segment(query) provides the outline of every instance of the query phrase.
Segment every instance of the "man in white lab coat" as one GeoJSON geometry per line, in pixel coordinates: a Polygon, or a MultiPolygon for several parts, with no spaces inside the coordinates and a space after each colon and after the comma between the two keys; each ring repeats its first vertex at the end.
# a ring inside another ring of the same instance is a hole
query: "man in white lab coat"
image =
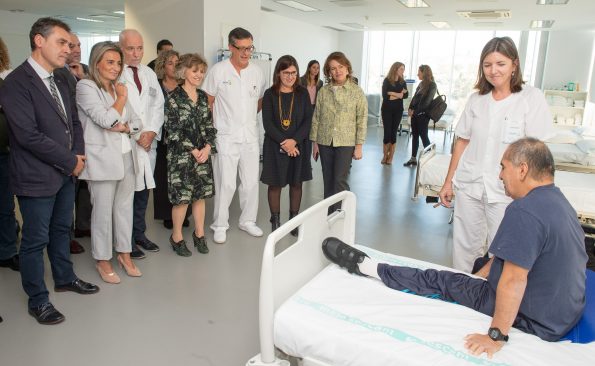
{"type": "Polygon", "coordinates": [[[155,187],[153,172],[155,167],[157,142],[161,137],[161,129],[164,122],[164,98],[156,74],[148,67],[141,64],[144,53],[143,39],[140,33],[133,29],[125,29],[120,33],[119,40],[124,56],[124,64],[121,79],[128,87],[128,100],[136,113],[142,120],[143,129],[136,146],[140,170],[136,178],[136,190],[134,199],[133,242],[131,257],[136,259],[145,258],[144,252],[138,246],[148,251],[157,252],[160,248],[145,236],[146,225],[145,220],[145,215],[148,202],[149,190],[155,187]]]}
{"type": "Polygon", "coordinates": [[[256,224],[259,195],[259,134],[257,114],[260,110],[265,87],[265,78],[260,68],[249,62],[254,49],[252,34],[243,28],[235,28],[229,34],[228,40],[231,57],[214,65],[208,73],[202,88],[208,94],[209,102],[212,107],[214,123],[217,130],[217,153],[214,158],[214,181],[215,185],[214,210],[214,221],[211,227],[214,231],[214,242],[223,244],[226,240],[226,232],[229,227],[229,206],[236,191],[236,179],[238,172],[240,177],[239,199],[242,212],[239,221],[239,228],[253,236],[259,237],[264,234],[256,224]]]}

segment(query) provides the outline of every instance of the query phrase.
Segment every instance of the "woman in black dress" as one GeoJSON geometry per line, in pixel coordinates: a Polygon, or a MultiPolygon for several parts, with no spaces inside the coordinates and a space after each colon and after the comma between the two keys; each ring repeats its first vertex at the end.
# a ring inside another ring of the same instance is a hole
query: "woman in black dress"
{"type": "MultiPolygon", "coordinates": [[[[263,167],[261,175],[261,181],[268,186],[268,199],[271,215],[272,232],[280,226],[280,198],[282,187],[289,185],[290,206],[289,219],[295,216],[299,211],[302,193],[302,182],[312,180],[312,170],[310,160],[310,145],[308,141],[313,113],[310,98],[307,90],[298,84],[299,67],[294,57],[286,55],[278,59],[274,72],[273,86],[264,92],[262,106],[262,113],[265,137],[263,148],[263,167]]],[[[292,234],[297,236],[297,231],[293,230],[292,234]]]]}
{"type": "Polygon", "coordinates": [[[408,114],[411,118],[412,148],[411,158],[403,165],[408,167],[417,165],[416,157],[419,145],[419,138],[421,138],[424,148],[431,144],[428,135],[428,127],[430,118],[427,112],[432,101],[437,91],[437,86],[435,82],[431,68],[427,65],[420,65],[417,76],[421,81],[417,88],[409,107],[408,114]]]}
{"type": "Polygon", "coordinates": [[[382,119],[384,128],[383,149],[384,153],[381,163],[389,165],[392,164],[396,143],[396,134],[400,124],[404,109],[402,100],[408,97],[407,85],[403,77],[405,69],[405,65],[400,62],[395,62],[391,67],[387,76],[383,81],[382,90],[382,94],[383,100],[381,108],[382,119]]]}

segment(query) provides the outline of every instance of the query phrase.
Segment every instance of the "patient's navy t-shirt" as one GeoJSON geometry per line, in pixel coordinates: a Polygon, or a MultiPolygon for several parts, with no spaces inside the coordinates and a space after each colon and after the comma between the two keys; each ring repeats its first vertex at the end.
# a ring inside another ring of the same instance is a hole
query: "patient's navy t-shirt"
{"type": "Polygon", "coordinates": [[[562,193],[554,184],[534,188],[524,197],[513,201],[507,208],[503,219],[489,250],[495,256],[487,280],[495,292],[502,272],[504,261],[508,261],[529,270],[525,292],[514,327],[536,335],[545,340],[554,341],[566,334],[580,319],[585,303],[585,272],[587,257],[584,247],[584,233],[578,221],[576,213],[562,193]]]}

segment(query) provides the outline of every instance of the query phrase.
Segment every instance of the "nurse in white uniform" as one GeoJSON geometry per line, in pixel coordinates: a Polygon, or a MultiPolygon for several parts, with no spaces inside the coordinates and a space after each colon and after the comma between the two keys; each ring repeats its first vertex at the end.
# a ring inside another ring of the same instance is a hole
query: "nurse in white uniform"
{"type": "Polygon", "coordinates": [[[265,87],[265,78],[260,68],[249,61],[254,50],[252,34],[243,28],[234,28],[229,35],[229,47],[231,57],[214,65],[206,76],[203,89],[208,95],[209,103],[212,107],[214,124],[217,130],[217,138],[216,142],[217,152],[214,156],[213,163],[215,189],[214,204],[214,220],[211,227],[214,231],[214,242],[223,244],[226,240],[226,232],[229,227],[229,207],[235,193],[237,173],[240,179],[239,199],[242,212],[239,221],[239,228],[251,235],[258,237],[264,234],[256,224],[259,195],[259,132],[257,115],[260,110],[265,87]]]}
{"type": "Polygon", "coordinates": [[[458,137],[454,147],[446,179],[440,193],[441,203],[447,207],[451,207],[453,197],[456,196],[453,226],[453,267],[470,273],[475,259],[485,254],[499,226],[507,206],[511,200],[505,194],[502,182],[498,178],[501,158],[508,145],[522,137],[533,137],[543,140],[551,136],[553,128],[551,115],[542,92],[538,89],[523,84],[518,53],[514,43],[509,37],[495,37],[485,45],[481,55],[475,93],[470,96],[455,132],[458,137]]]}

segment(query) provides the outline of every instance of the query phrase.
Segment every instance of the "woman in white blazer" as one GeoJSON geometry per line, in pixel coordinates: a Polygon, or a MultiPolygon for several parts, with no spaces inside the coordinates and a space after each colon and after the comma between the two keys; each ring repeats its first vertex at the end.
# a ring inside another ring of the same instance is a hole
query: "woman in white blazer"
{"type": "Polygon", "coordinates": [[[86,149],[86,166],[79,178],[88,181],[93,208],[91,219],[91,233],[92,255],[97,261],[96,267],[101,277],[105,282],[115,284],[120,282],[120,278],[114,271],[110,261],[112,257],[112,246],[118,254],[117,260],[129,276],[137,277],[142,275],[130,258],[132,233],[133,201],[135,186],[135,175],[138,170],[138,162],[133,138],[142,130],[141,122],[128,103],[127,86],[117,81],[122,71],[123,53],[114,42],[100,42],[95,45],[91,52],[89,67],[89,79],[81,80],[77,85],[76,95],[79,117],[83,126],[86,149]]]}

